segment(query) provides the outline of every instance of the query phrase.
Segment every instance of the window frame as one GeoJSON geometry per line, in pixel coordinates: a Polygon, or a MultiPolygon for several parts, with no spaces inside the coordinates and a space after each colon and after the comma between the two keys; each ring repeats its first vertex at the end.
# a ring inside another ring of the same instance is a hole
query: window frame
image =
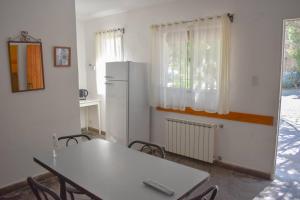
{"type": "MultiPolygon", "coordinates": [[[[190,34],[191,34],[191,30],[187,29],[186,31],[187,33],[187,46],[186,50],[187,56],[187,60],[186,71],[185,76],[187,76],[187,78],[185,78],[186,82],[185,87],[168,86],[168,82],[166,88],[177,89],[185,89],[188,93],[192,93],[193,89],[193,75],[192,58],[192,42],[190,34]]],[[[170,64],[170,63],[169,63],[168,68],[169,70],[170,64]]]]}

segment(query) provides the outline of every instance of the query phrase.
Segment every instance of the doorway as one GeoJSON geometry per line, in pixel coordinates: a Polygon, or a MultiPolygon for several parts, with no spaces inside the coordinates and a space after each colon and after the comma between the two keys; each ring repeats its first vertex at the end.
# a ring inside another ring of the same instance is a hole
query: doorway
{"type": "Polygon", "coordinates": [[[290,19],[284,21],[283,55],[282,65],[281,88],[281,105],[277,146],[277,154],[275,174],[275,183],[278,185],[282,194],[288,194],[290,190],[297,191],[300,187],[300,19],[290,19]]]}

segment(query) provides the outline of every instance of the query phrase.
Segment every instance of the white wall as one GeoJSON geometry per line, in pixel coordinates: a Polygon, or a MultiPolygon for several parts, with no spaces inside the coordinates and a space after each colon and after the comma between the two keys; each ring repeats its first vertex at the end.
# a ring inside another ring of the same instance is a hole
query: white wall
{"type": "MultiPolygon", "coordinates": [[[[90,76],[87,76],[87,73],[91,74],[95,73],[94,69],[88,65],[91,64],[96,64],[93,62],[87,62],[86,57],[86,49],[85,24],[82,20],[77,20],[76,23],[77,42],[78,62],[78,73],[79,85],[79,89],[90,89],[90,87],[88,87],[88,83],[87,78],[90,78],[90,76]]],[[[96,128],[94,129],[99,129],[98,115],[97,106],[93,106],[93,107],[86,108],[81,108],[80,111],[80,120],[81,128],[85,128],[86,126],[86,119],[85,117],[87,113],[88,115],[89,123],[89,127],[96,128]]],[[[89,94],[87,98],[90,99],[96,98],[100,98],[95,91],[97,89],[93,88],[92,90],[89,90],[89,94]]],[[[104,116],[104,114],[103,113],[102,120],[104,116]]]]}
{"type": "MultiPolygon", "coordinates": [[[[224,162],[230,163],[272,174],[275,151],[276,135],[276,122],[278,110],[281,57],[282,25],[283,19],[300,17],[299,9],[300,5],[300,0],[204,0],[183,0],[172,3],[164,4],[125,13],[88,21],[85,24],[87,62],[94,63],[94,35],[96,31],[119,27],[125,27],[125,36],[124,40],[125,50],[125,59],[144,62],[150,62],[150,25],[177,21],[194,19],[200,17],[212,16],[230,12],[236,14],[232,28],[232,45],[230,81],[231,111],[267,115],[273,116],[275,120],[274,126],[267,126],[198,117],[164,113],[152,110],[152,140],[157,143],[164,144],[164,118],[170,116],[178,118],[186,118],[196,121],[211,121],[224,124],[224,129],[219,130],[216,139],[216,155],[222,156],[224,162]]],[[[87,73],[89,90],[93,91],[95,87],[95,73],[87,73]]]]}
{"type": "Polygon", "coordinates": [[[86,54],[85,34],[84,23],[81,21],[77,20],[76,23],[77,44],[78,60],[78,70],[79,84],[79,88],[82,89],[87,89],[87,75],[86,73],[87,69],[86,54]]]}
{"type": "MultiPolygon", "coordinates": [[[[87,89],[87,76],[86,72],[87,70],[86,53],[85,38],[85,34],[84,23],[81,21],[77,20],[76,23],[76,30],[77,40],[78,66],[78,72],[79,88],[77,89],[87,89]]],[[[81,128],[85,128],[85,111],[82,107],[80,110],[80,123],[81,128]]]]}
{"type": "Polygon", "coordinates": [[[0,126],[1,130],[0,149],[1,170],[0,171],[0,187],[23,180],[28,176],[39,174],[44,171],[32,160],[34,154],[44,152],[50,150],[51,146],[51,136],[54,132],[60,135],[75,134],[80,132],[79,108],[78,99],[78,76],[77,67],[76,34],[75,9],[74,0],[23,0],[22,2],[17,0],[0,1],[0,78],[1,82],[0,87],[0,126]],[[25,30],[35,37],[42,38],[45,81],[45,90],[17,93],[12,93],[11,89],[9,68],[7,43],[8,37],[14,36],[22,30],[25,30]],[[58,68],[53,66],[53,46],[68,46],[72,48],[72,54],[71,67],[58,68]]]}

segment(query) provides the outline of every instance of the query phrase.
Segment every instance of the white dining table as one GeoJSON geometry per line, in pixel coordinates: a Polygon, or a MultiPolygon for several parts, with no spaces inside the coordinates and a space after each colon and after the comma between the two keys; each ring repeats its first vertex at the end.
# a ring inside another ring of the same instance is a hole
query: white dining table
{"type": "Polygon", "coordinates": [[[58,177],[60,184],[60,195],[63,200],[66,200],[66,183],[84,191],[87,195],[94,199],[115,200],[167,200],[184,199],[199,186],[208,179],[209,174],[206,172],[150,155],[126,147],[118,144],[109,142],[101,139],[96,139],[71,146],[58,150],[56,157],[53,157],[52,153],[44,153],[35,155],[33,159],[37,163],[58,177]],[[169,196],[142,184],[147,180],[152,180],[165,186],[174,191],[174,196],[169,196]]]}

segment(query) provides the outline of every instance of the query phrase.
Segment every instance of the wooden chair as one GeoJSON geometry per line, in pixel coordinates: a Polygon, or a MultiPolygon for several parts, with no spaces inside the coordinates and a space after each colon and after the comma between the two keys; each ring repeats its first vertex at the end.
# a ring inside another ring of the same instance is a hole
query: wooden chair
{"type": "Polygon", "coordinates": [[[128,145],[128,148],[130,148],[134,145],[136,144],[141,145],[140,151],[145,153],[157,156],[163,158],[165,158],[165,152],[163,148],[155,144],[142,141],[137,140],[132,142],[128,145]]]}
{"type": "Polygon", "coordinates": [[[69,142],[72,141],[76,142],[77,145],[79,143],[78,139],[81,138],[83,138],[87,140],[91,140],[91,139],[88,135],[82,134],[76,134],[78,135],[73,135],[63,136],[58,138],[58,141],[65,140],[66,140],[66,143],[65,144],[67,148],[69,146],[69,142]]]}
{"type": "Polygon", "coordinates": [[[38,200],[53,200],[51,199],[57,200],[61,200],[61,198],[55,192],[48,188],[40,184],[33,179],[34,178],[29,177],[28,176],[27,181],[33,193],[37,199],[38,200]]]}
{"type": "Polygon", "coordinates": [[[189,200],[215,200],[216,197],[219,190],[218,186],[216,184],[215,186],[211,186],[205,191],[201,194],[196,197],[195,197],[189,200]]]}
{"type": "MultiPolygon", "coordinates": [[[[59,141],[65,140],[66,141],[65,144],[67,148],[70,144],[68,144],[72,141],[76,143],[77,144],[79,143],[79,139],[83,139],[90,140],[92,139],[87,135],[83,134],[80,134],[76,135],[71,135],[59,137],[58,140],[59,141]]],[[[83,191],[79,190],[68,184],[66,184],[66,190],[67,192],[70,196],[72,200],[74,200],[75,199],[74,194],[78,194],[82,195],[86,194],[83,191]]]]}

